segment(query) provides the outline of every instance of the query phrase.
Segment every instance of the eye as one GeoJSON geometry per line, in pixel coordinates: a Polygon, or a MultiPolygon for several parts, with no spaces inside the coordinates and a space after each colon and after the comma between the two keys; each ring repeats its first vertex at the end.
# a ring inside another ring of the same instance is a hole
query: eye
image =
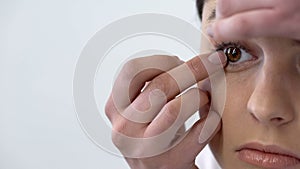
{"type": "Polygon", "coordinates": [[[254,57],[250,55],[252,54],[247,53],[244,49],[243,49],[236,47],[227,47],[229,48],[225,48],[223,51],[227,57],[228,61],[228,64],[238,64],[252,59],[254,57]]]}
{"type": "Polygon", "coordinates": [[[240,60],[242,56],[242,52],[241,49],[234,47],[231,47],[224,49],[224,52],[227,57],[228,61],[231,62],[236,62],[240,60]]]}
{"type": "Polygon", "coordinates": [[[251,54],[250,54],[249,50],[238,43],[235,43],[231,42],[229,43],[223,43],[218,45],[217,47],[217,51],[223,51],[224,53],[227,57],[228,62],[225,68],[226,71],[229,72],[233,72],[240,71],[246,69],[257,61],[258,59],[257,57],[251,54]]]}

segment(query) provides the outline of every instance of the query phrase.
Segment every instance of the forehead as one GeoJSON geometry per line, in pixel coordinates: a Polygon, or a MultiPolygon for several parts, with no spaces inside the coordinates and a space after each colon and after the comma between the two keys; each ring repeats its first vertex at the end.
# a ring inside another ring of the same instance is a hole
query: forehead
{"type": "Polygon", "coordinates": [[[216,0],[204,0],[203,13],[203,20],[211,20],[215,18],[209,18],[209,17],[213,11],[214,13],[216,9],[216,0]]]}
{"type": "Polygon", "coordinates": [[[204,4],[214,4],[215,5],[216,4],[216,0],[204,0],[204,4]]]}
{"type": "Polygon", "coordinates": [[[202,15],[203,15],[202,20],[202,26],[205,27],[212,21],[215,19],[216,1],[217,0],[204,0],[203,12],[202,15]]]}

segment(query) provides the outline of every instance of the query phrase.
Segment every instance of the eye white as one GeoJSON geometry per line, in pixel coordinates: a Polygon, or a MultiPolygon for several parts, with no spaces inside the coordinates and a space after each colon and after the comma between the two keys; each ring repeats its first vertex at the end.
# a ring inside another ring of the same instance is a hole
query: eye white
{"type": "Polygon", "coordinates": [[[241,52],[241,57],[238,61],[234,62],[230,62],[230,64],[239,64],[243,62],[251,60],[252,58],[251,54],[247,53],[245,50],[241,49],[240,48],[241,52]]]}

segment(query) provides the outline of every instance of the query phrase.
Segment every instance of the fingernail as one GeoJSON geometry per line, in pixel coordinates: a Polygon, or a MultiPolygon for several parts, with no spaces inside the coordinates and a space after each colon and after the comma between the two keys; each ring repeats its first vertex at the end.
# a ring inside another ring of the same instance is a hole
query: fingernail
{"type": "Polygon", "coordinates": [[[227,58],[223,52],[224,51],[218,51],[220,52],[216,52],[212,54],[208,57],[208,59],[212,64],[219,65],[225,64],[227,60],[227,58]]]}
{"type": "Polygon", "coordinates": [[[202,144],[203,144],[208,141],[209,138],[211,137],[218,127],[221,119],[218,113],[213,111],[211,111],[208,115],[207,120],[206,118],[205,123],[201,131],[199,138],[199,143],[202,144]]]}
{"type": "Polygon", "coordinates": [[[212,25],[210,25],[208,26],[206,32],[207,30],[207,35],[211,37],[212,39],[214,37],[214,33],[213,30],[212,25]]]}

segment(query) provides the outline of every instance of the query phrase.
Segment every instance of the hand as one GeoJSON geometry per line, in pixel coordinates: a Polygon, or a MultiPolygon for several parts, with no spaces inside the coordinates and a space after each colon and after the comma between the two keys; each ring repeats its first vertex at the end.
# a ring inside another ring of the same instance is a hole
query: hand
{"type": "Polygon", "coordinates": [[[231,40],[239,40],[247,38],[264,37],[282,37],[300,40],[300,1],[298,0],[228,0],[217,0],[216,15],[216,22],[211,25],[207,30],[208,34],[218,40],[226,41],[231,40]]]}
{"type": "Polygon", "coordinates": [[[184,122],[199,109],[209,105],[209,98],[207,93],[197,88],[192,88],[178,96],[183,91],[199,81],[208,77],[208,74],[202,62],[214,72],[219,70],[226,64],[226,58],[224,54],[214,53],[215,54],[198,56],[185,63],[175,57],[167,56],[153,56],[134,59],[126,63],[120,72],[116,80],[110,97],[106,105],[106,114],[113,126],[112,138],[113,142],[125,157],[129,165],[133,169],[188,169],[197,168],[194,162],[197,155],[217,132],[220,128],[220,117],[218,113],[214,112],[200,112],[204,117],[195,123],[190,130],[186,132],[184,126],[184,122]],[[204,126],[210,126],[207,131],[200,133],[204,126]]]}

